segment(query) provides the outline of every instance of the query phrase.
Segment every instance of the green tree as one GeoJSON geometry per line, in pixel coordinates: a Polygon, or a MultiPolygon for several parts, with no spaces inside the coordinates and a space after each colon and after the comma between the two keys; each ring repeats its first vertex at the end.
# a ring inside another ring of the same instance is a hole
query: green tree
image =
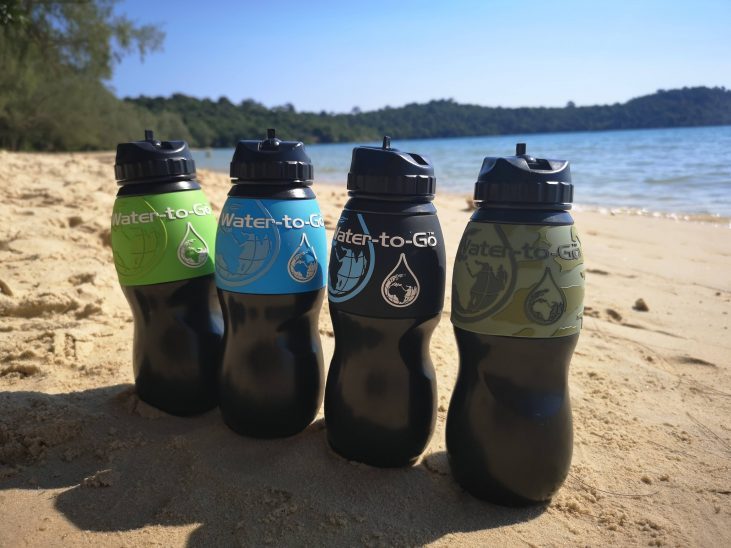
{"type": "MultiPolygon", "coordinates": [[[[143,112],[137,106],[121,103],[103,84],[111,76],[114,66],[124,55],[135,52],[142,56],[160,47],[164,35],[152,26],[138,26],[125,17],[114,14],[115,0],[83,0],[72,2],[61,2],[46,0],[11,0],[0,3],[0,147],[15,149],[77,149],[110,148],[120,139],[127,139],[139,133],[143,112]]],[[[165,124],[176,129],[182,124],[169,119],[169,114],[165,124]]]]}

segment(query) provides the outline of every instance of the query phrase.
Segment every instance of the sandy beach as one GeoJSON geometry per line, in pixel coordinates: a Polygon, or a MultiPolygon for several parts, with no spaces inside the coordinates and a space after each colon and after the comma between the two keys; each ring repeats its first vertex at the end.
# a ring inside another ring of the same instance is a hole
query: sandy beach
{"type": "MultiPolygon", "coordinates": [[[[131,358],[132,318],[115,273],[110,246],[109,220],[117,187],[113,178],[113,154],[21,154],[0,151],[0,420],[0,546],[83,546],[432,545],[731,546],[731,250],[730,225],[585,211],[574,213],[588,265],[584,328],[570,370],[575,439],[571,475],[550,504],[524,509],[503,508],[479,501],[463,491],[450,476],[444,439],[446,414],[459,363],[449,319],[450,295],[430,347],[437,372],[439,407],[436,431],[421,461],[411,468],[382,470],[346,461],[328,449],[322,416],[299,436],[266,442],[237,436],[222,423],[218,410],[190,420],[169,416],[139,401],[134,394],[131,358]],[[649,310],[635,309],[640,298],[649,310]]],[[[449,287],[455,250],[470,213],[465,196],[440,195],[436,201],[447,245],[449,287]]],[[[314,184],[330,236],[347,197],[343,187],[314,184]]],[[[224,174],[202,171],[199,178],[217,214],[231,184],[224,174]]],[[[334,348],[332,329],[326,306],[319,317],[326,367],[334,348]]]]}

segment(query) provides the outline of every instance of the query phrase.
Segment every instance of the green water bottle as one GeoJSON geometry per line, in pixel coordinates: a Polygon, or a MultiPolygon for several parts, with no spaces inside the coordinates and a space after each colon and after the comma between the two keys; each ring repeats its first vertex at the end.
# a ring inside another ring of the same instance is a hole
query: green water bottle
{"type": "Polygon", "coordinates": [[[195,166],[187,144],[183,141],[160,141],[154,139],[152,131],[145,131],[145,140],[118,144],[115,171],[119,189],[112,214],[111,237],[114,260],[120,283],[132,310],[134,321],[133,361],[136,391],[142,400],[169,413],[180,415],[194,415],[217,406],[217,383],[223,327],[214,278],[214,248],[216,222],[209,203],[196,179],[195,166]]]}

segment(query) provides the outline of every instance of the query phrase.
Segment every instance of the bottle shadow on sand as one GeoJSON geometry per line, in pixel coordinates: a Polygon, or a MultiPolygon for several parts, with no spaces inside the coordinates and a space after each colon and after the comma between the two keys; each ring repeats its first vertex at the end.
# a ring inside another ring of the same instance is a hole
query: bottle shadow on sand
{"type": "Polygon", "coordinates": [[[75,526],[84,531],[123,532],[150,526],[199,525],[187,538],[188,545],[335,544],[423,544],[453,533],[483,530],[531,520],[545,512],[545,505],[521,509],[505,508],[482,502],[465,493],[450,477],[445,452],[432,453],[412,468],[380,469],[346,461],[331,451],[326,440],[322,418],[298,435],[286,439],[261,440],[237,436],[223,424],[218,409],[200,417],[185,419],[165,415],[139,401],[128,384],[55,395],[34,392],[5,392],[0,397],[0,489],[66,489],[55,495],[54,507],[75,526]]]}

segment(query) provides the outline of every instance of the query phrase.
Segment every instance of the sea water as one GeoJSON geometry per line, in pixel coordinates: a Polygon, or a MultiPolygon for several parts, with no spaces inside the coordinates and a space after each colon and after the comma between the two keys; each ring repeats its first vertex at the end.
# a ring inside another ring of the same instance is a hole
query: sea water
{"type": "MultiPolygon", "coordinates": [[[[427,157],[435,167],[438,190],[470,195],[484,157],[514,155],[516,142],[526,142],[528,153],[537,157],[570,159],[575,203],[578,208],[603,208],[667,214],[731,217],[731,126],[533,134],[410,140],[399,140],[396,132],[392,133],[394,147],[404,151],[416,152],[427,157]]],[[[352,148],[358,145],[380,146],[380,142],[365,143],[308,144],[306,148],[314,163],[316,183],[344,184],[350,164],[352,148]]],[[[192,151],[198,168],[228,171],[232,149],[207,149],[192,151]]],[[[286,139],[298,139],[297,135],[286,135],[286,139]]]]}

